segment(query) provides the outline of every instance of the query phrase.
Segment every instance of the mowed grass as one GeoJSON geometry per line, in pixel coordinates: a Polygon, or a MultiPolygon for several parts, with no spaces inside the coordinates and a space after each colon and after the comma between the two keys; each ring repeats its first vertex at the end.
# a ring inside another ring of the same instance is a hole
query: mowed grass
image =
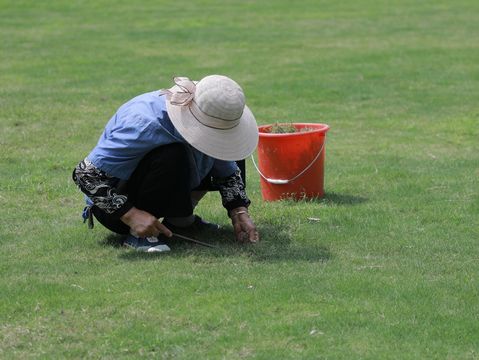
{"type": "Polygon", "coordinates": [[[479,358],[479,104],[479,2],[471,0],[431,1],[163,1],[0,1],[0,358],[223,358],[227,359],[326,358],[427,358],[472,359],[479,358]],[[247,166],[248,192],[253,202],[250,210],[260,230],[263,241],[255,247],[234,244],[230,226],[218,194],[211,192],[198,208],[198,214],[226,226],[225,232],[211,241],[220,247],[217,251],[174,242],[170,255],[147,256],[119,248],[118,239],[99,225],[91,232],[81,223],[82,197],[70,179],[71,170],[94,146],[107,120],[123,102],[138,94],[170,85],[172,76],[185,75],[195,79],[214,73],[227,74],[243,85],[249,105],[261,125],[279,121],[328,123],[325,199],[312,201],[263,203],[257,175],[249,160],[247,166]]]}

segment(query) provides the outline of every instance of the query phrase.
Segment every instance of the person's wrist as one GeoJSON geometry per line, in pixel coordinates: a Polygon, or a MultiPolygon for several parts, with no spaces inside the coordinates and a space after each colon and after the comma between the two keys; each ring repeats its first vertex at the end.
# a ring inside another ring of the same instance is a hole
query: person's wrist
{"type": "Polygon", "coordinates": [[[229,217],[232,219],[241,215],[245,215],[249,216],[249,213],[247,208],[245,207],[237,207],[239,208],[232,209],[229,213],[229,217]]]}
{"type": "Polygon", "coordinates": [[[120,217],[120,220],[126,224],[129,225],[131,221],[135,215],[137,211],[137,210],[135,207],[131,207],[127,212],[120,217]]]}

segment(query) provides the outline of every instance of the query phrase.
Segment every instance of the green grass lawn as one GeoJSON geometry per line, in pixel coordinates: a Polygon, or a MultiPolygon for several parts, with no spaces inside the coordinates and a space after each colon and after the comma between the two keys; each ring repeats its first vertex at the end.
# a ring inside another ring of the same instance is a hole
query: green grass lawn
{"type": "Polygon", "coordinates": [[[479,359],[479,2],[474,0],[318,1],[22,1],[0,1],[0,358],[90,358],[279,359],[283,358],[368,359],[479,359]],[[257,174],[248,160],[247,180],[252,212],[263,239],[256,247],[235,245],[229,223],[217,193],[210,193],[198,208],[199,215],[224,225],[229,230],[213,241],[221,249],[213,250],[178,242],[167,256],[148,256],[119,248],[117,239],[99,225],[91,232],[81,222],[82,196],[71,180],[71,169],[92,149],[108,119],[123,102],[140,93],[171,85],[173,75],[185,75],[195,79],[214,73],[229,75],[243,85],[248,103],[260,124],[283,121],[328,123],[331,127],[327,142],[325,199],[316,201],[263,203],[257,174]],[[320,217],[320,222],[309,222],[308,217],[320,217]]]}

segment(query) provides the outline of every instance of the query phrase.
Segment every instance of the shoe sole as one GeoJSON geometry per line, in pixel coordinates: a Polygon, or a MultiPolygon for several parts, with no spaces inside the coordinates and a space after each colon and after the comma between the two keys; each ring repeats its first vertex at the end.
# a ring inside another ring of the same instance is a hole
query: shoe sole
{"type": "Polygon", "coordinates": [[[171,249],[166,245],[165,244],[153,246],[145,246],[135,247],[126,243],[124,245],[129,248],[134,249],[139,252],[155,253],[156,252],[169,252],[171,249]]]}

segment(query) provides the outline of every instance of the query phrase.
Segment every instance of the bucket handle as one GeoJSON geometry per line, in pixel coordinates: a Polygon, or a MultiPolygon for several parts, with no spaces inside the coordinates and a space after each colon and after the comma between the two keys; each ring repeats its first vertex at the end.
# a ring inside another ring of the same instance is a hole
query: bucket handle
{"type": "Polygon", "coordinates": [[[255,162],[253,154],[251,156],[252,161],[254,166],[262,178],[269,183],[278,185],[287,184],[295,180],[305,173],[316,161],[320,156],[324,148],[324,147],[326,140],[325,138],[320,149],[315,157],[302,171],[292,178],[290,179],[275,179],[267,178],[259,169],[255,162]]]}

